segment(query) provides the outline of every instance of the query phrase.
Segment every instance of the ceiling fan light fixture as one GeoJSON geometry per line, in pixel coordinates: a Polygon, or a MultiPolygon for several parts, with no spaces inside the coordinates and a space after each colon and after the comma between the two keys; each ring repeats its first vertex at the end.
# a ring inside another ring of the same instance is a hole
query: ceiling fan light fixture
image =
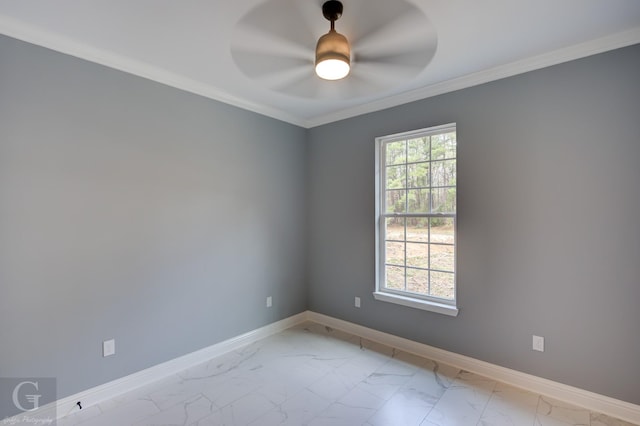
{"type": "Polygon", "coordinates": [[[349,74],[350,68],[350,47],[347,38],[332,29],[330,32],[322,36],[317,43],[316,52],[316,63],[315,67],[316,73],[319,77],[328,80],[336,80],[344,78],[349,74]]]}
{"type": "Polygon", "coordinates": [[[327,20],[331,21],[331,30],[319,38],[316,49],[315,71],[320,78],[328,80],[338,80],[347,76],[350,71],[350,48],[349,43],[345,36],[335,31],[334,23],[342,14],[343,7],[341,1],[331,0],[323,3],[323,14],[327,20]]]}

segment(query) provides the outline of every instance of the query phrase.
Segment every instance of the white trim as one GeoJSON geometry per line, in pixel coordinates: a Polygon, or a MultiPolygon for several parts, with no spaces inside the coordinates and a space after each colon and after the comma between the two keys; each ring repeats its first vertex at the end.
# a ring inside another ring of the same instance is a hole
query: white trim
{"type": "Polygon", "coordinates": [[[384,136],[376,137],[376,142],[382,143],[389,142],[394,142],[402,140],[411,139],[426,136],[435,136],[444,133],[454,132],[457,131],[457,122],[452,122],[447,124],[437,125],[419,129],[396,133],[384,136]]]}
{"type": "Polygon", "coordinates": [[[450,316],[458,316],[459,310],[456,306],[439,303],[428,300],[423,300],[395,294],[379,291],[373,293],[374,298],[379,301],[397,304],[404,306],[422,310],[429,311],[450,316]]]}
{"type": "MultiPolygon", "coordinates": [[[[528,390],[633,423],[640,424],[640,406],[521,372],[496,365],[413,341],[342,320],[310,311],[306,311],[200,350],[113,381],[78,393],[42,407],[31,415],[44,419],[56,404],[58,419],[78,410],[75,402],[82,401],[84,409],[173,374],[284,330],[305,321],[311,321],[337,329],[408,352],[469,371],[528,390]]],[[[20,419],[21,415],[14,418],[20,419]]]]}
{"type": "Polygon", "coordinates": [[[396,95],[330,113],[307,120],[307,127],[311,128],[341,120],[397,106],[478,85],[520,74],[616,49],[640,43],[640,26],[632,29],[544,54],[505,64],[490,69],[484,70],[454,78],[396,95]]]}
{"type": "MultiPolygon", "coordinates": [[[[219,356],[280,332],[307,320],[308,316],[307,311],[276,322],[185,355],[95,387],[61,399],[53,403],[48,404],[35,411],[28,414],[29,417],[38,418],[53,418],[54,407],[57,420],[78,411],[77,402],[81,400],[84,409],[164,378],[219,356]]],[[[22,413],[14,418],[22,418],[22,413]]]]}
{"type": "Polygon", "coordinates": [[[396,95],[308,119],[293,114],[280,109],[246,100],[232,95],[217,87],[212,86],[134,59],[103,50],[42,29],[10,17],[0,15],[0,33],[8,36],[141,77],[250,111],[305,128],[311,128],[341,120],[458,90],[588,56],[640,43],[640,26],[632,29],[561,49],[437,83],[396,95]]]}
{"type": "MultiPolygon", "coordinates": [[[[451,316],[457,316],[459,312],[456,297],[449,303],[430,296],[423,297],[401,290],[393,290],[386,288],[385,277],[386,260],[385,249],[387,239],[386,232],[385,219],[389,217],[421,217],[425,218],[432,217],[452,217],[454,222],[454,251],[457,246],[457,238],[456,213],[445,214],[433,213],[417,213],[413,214],[403,213],[385,213],[386,167],[386,151],[384,147],[386,143],[406,140],[426,136],[432,136],[457,131],[457,123],[453,122],[446,124],[379,137],[375,137],[375,260],[375,290],[373,295],[376,300],[451,316]]],[[[457,252],[454,256],[454,294],[458,295],[455,281],[457,272],[457,252]]],[[[397,163],[400,165],[408,163],[407,157],[404,163],[397,163]]],[[[406,235],[401,241],[407,242],[406,235]]],[[[429,187],[431,189],[431,178],[430,174],[429,187]]],[[[427,160],[430,164],[434,160],[427,160]]]]}
{"type": "Polygon", "coordinates": [[[491,378],[508,384],[597,412],[636,424],[640,424],[640,406],[588,391],[493,364],[410,340],[314,312],[308,312],[308,320],[353,334],[408,352],[491,378]]]}
{"type": "Polygon", "coordinates": [[[233,106],[302,127],[308,127],[308,121],[279,109],[256,103],[233,95],[220,88],[204,83],[144,62],[103,49],[97,48],[65,36],[41,29],[10,17],[0,15],[0,33],[7,36],[114,69],[188,92],[202,96],[233,106]]]}

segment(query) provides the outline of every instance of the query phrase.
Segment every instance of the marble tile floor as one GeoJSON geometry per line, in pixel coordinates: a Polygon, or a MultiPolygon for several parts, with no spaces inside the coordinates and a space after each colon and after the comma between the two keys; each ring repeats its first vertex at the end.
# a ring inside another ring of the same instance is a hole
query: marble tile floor
{"type": "Polygon", "coordinates": [[[582,425],[593,426],[621,426],[630,424],[607,416],[569,405],[486,378],[313,323],[305,323],[130,393],[85,409],[58,421],[58,426],[122,426],[179,425],[190,426],[245,425],[258,426],[287,425],[402,426],[407,425],[440,426],[498,425],[547,426],[582,425]]]}

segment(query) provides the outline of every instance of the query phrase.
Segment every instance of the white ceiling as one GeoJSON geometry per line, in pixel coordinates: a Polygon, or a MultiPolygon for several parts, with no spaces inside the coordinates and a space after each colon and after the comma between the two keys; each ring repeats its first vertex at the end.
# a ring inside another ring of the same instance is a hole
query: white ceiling
{"type": "Polygon", "coordinates": [[[0,0],[0,33],[85,59],[305,127],[310,127],[408,102],[640,42],[640,0],[344,0],[344,13],[335,28],[352,42],[353,72],[345,81],[327,83],[313,76],[314,43],[330,26],[321,13],[321,0],[0,0]]]}

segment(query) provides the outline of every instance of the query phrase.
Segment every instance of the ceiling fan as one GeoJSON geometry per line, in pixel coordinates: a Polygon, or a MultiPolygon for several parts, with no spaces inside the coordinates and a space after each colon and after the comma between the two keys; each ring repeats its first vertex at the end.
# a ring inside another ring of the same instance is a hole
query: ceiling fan
{"type": "Polygon", "coordinates": [[[305,98],[346,99],[371,95],[410,81],[423,71],[434,56],[437,46],[437,37],[435,29],[427,17],[419,8],[405,0],[346,0],[342,2],[310,0],[268,0],[251,10],[237,22],[232,37],[231,54],[235,63],[241,72],[259,85],[284,94],[305,98]],[[331,30],[327,34],[327,20],[331,21],[331,29],[339,17],[339,35],[345,37],[350,47],[348,77],[332,81],[318,77],[315,70],[318,60],[317,49],[321,48],[321,38],[332,34],[331,30]]]}

